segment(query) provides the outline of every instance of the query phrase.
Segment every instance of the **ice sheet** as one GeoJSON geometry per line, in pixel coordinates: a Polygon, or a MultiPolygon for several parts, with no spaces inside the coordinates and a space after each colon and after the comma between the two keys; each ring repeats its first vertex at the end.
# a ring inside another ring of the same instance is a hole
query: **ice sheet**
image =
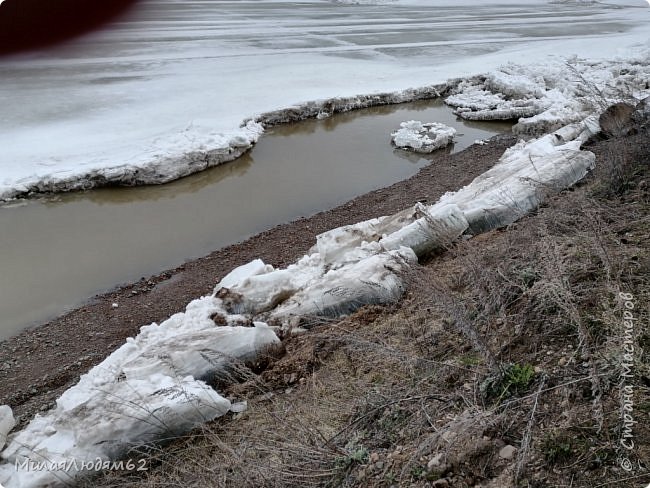
{"type": "Polygon", "coordinates": [[[650,8],[616,8],[606,5],[549,5],[544,2],[472,2],[444,2],[404,1],[352,6],[314,0],[297,3],[278,1],[214,1],[146,0],[138,3],[135,11],[106,30],[91,34],[49,50],[0,59],[2,78],[0,88],[0,199],[30,191],[84,188],[116,181],[125,184],[165,181],[234,157],[254,142],[258,134],[239,126],[245,118],[310,100],[391,91],[443,82],[449,78],[492,69],[506,61],[541,60],[549,55],[610,56],[626,52],[623,48],[647,39],[650,8]]]}

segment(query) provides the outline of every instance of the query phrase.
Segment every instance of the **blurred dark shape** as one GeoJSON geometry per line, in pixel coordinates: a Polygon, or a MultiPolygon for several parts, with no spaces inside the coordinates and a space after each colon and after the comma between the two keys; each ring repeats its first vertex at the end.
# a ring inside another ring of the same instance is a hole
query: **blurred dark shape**
{"type": "Polygon", "coordinates": [[[93,30],[123,13],[138,0],[5,0],[0,5],[0,55],[49,46],[93,30]]]}

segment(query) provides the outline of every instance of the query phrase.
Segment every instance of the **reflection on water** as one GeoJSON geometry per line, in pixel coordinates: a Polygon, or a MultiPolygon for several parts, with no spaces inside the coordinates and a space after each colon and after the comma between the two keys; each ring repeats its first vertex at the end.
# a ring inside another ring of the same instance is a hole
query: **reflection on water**
{"type": "Polygon", "coordinates": [[[271,128],[249,153],[235,161],[165,185],[130,188],[106,188],[83,193],[63,194],[0,208],[0,251],[0,338],[14,333],[29,324],[39,322],[81,303],[99,291],[158,272],[242,239],[280,223],[336,206],[358,195],[411,176],[430,161],[431,156],[396,150],[390,143],[390,132],[398,128],[400,122],[411,119],[442,122],[454,126],[460,134],[455,145],[446,151],[458,151],[479,139],[510,130],[510,123],[469,123],[460,121],[437,100],[378,107],[337,115],[324,120],[313,120],[271,128]]]}

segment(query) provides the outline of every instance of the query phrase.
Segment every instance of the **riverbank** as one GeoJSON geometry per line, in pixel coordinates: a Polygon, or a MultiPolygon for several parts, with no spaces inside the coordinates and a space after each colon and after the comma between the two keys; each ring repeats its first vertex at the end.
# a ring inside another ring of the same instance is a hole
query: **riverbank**
{"type": "Polygon", "coordinates": [[[275,227],[238,244],[226,247],[207,256],[96,297],[88,304],[47,323],[24,332],[0,344],[0,382],[4,387],[0,393],[0,404],[9,404],[23,424],[41,409],[46,410],[63,391],[78,381],[78,377],[124,343],[126,338],[137,334],[141,326],[160,321],[184,309],[188,302],[199,296],[210,293],[219,279],[234,268],[258,257],[275,266],[286,266],[304,254],[314,244],[316,235],[332,228],[399,211],[419,201],[435,202],[442,194],[467,184],[494,164],[506,149],[517,140],[512,136],[496,136],[488,144],[472,146],[456,154],[437,154],[431,164],[409,179],[359,197],[331,210],[275,227]]]}
{"type": "MultiPolygon", "coordinates": [[[[89,487],[236,486],[462,487],[511,488],[523,486],[593,488],[611,486],[635,488],[649,483],[650,431],[648,424],[650,361],[647,331],[650,265],[649,223],[650,133],[647,126],[628,136],[591,140],[583,147],[596,155],[595,170],[578,185],[548,199],[540,209],[503,229],[486,233],[458,243],[446,252],[423,262],[408,275],[408,291],[400,302],[387,307],[371,306],[283,340],[285,355],[237,372],[242,381],[219,389],[226,398],[248,402],[248,409],[206,425],[164,447],[135,448],[128,456],[140,457],[146,472],[113,472],[82,484],[89,487]]],[[[386,200],[416,198],[417,187],[400,186],[401,195],[390,193],[386,200]]]]}

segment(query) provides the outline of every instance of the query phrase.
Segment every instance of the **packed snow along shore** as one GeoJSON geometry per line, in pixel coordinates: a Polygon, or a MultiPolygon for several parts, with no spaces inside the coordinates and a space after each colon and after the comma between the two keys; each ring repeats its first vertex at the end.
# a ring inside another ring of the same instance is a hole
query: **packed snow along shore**
{"type": "Polygon", "coordinates": [[[424,123],[412,120],[400,124],[401,128],[391,134],[391,139],[395,146],[399,148],[411,150],[420,153],[430,153],[436,150],[447,146],[451,144],[456,133],[455,129],[444,124],[438,123],[424,123]]]}
{"type": "Polygon", "coordinates": [[[510,63],[482,77],[462,82],[458,86],[455,93],[446,98],[445,102],[454,108],[457,115],[468,120],[519,119],[512,131],[524,135],[537,135],[555,130],[569,123],[581,121],[594,112],[600,112],[616,102],[636,102],[648,94],[650,74],[648,51],[644,51],[635,58],[610,62],[589,61],[573,57],[562,62],[522,65],[510,63]]]}
{"type": "Polygon", "coordinates": [[[190,303],[185,312],[174,315],[160,325],[152,324],[141,328],[141,332],[81,378],[78,384],[66,391],[57,401],[54,409],[35,418],[28,426],[12,437],[2,454],[3,463],[0,467],[0,483],[6,487],[34,487],[66,485],[78,477],[92,474],[98,461],[100,465],[125,455],[131,447],[180,435],[203,423],[223,415],[232,409],[241,409],[217,393],[209,384],[219,380],[228,380],[236,367],[252,363],[280,341],[266,324],[258,323],[251,327],[216,327],[211,316],[221,310],[219,299],[204,297],[190,303]],[[30,461],[43,468],[35,469],[30,461]]]}

